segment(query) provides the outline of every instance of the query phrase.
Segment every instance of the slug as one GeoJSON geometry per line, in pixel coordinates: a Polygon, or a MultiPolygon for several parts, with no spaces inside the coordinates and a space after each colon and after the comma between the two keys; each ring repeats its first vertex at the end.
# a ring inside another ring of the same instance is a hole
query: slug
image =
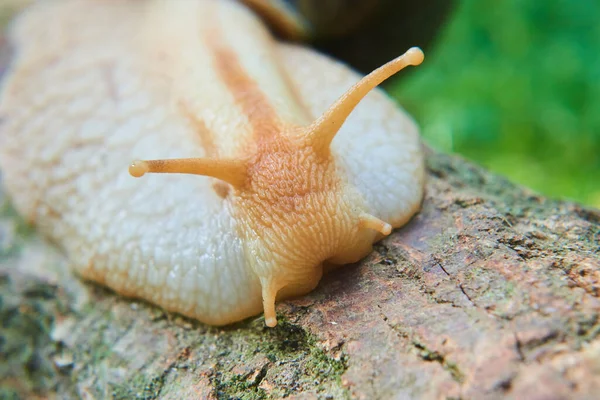
{"type": "Polygon", "coordinates": [[[423,52],[415,47],[362,79],[343,65],[304,47],[277,42],[253,11],[236,1],[106,0],[63,0],[37,3],[18,17],[9,34],[15,54],[3,82],[0,100],[0,163],[5,185],[17,210],[64,250],[77,274],[129,297],[142,298],[166,309],[214,325],[226,325],[263,312],[268,327],[277,325],[275,301],[307,293],[317,286],[325,266],[353,263],[370,253],[373,243],[407,222],[420,207],[424,183],[423,157],[416,123],[375,86],[406,66],[421,64],[423,52]]]}

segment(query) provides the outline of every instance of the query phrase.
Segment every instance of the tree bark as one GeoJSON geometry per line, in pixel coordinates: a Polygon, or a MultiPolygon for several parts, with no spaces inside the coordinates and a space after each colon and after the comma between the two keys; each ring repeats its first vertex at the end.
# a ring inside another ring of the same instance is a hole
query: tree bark
{"type": "Polygon", "coordinates": [[[279,326],[266,329],[262,315],[226,328],[213,328],[163,311],[145,302],[123,298],[101,287],[81,281],[71,273],[66,260],[19,218],[3,195],[0,215],[1,375],[1,399],[46,397],[98,399],[277,398],[369,399],[506,398],[549,399],[592,398],[600,393],[600,212],[572,203],[546,199],[461,159],[429,151],[427,193],[422,210],[410,223],[379,243],[366,259],[327,274],[312,294],[278,304],[279,326]]]}

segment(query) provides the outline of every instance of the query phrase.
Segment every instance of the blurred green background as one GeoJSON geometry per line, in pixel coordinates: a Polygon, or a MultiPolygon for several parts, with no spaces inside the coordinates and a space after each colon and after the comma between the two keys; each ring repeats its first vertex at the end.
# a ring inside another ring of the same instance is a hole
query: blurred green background
{"type": "Polygon", "coordinates": [[[412,71],[409,77],[388,88],[420,124],[425,140],[432,146],[443,151],[458,153],[537,191],[553,197],[572,199],[600,208],[600,0],[507,0],[488,2],[477,0],[458,1],[445,27],[439,32],[437,41],[426,54],[426,62],[412,71]]]}

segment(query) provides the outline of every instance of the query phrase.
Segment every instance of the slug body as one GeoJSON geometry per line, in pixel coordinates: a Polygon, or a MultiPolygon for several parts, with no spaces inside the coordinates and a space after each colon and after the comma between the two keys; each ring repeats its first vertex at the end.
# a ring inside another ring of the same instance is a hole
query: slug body
{"type": "Polygon", "coordinates": [[[372,243],[404,223],[418,210],[423,193],[424,169],[417,127],[383,92],[372,91],[349,117],[350,112],[370,90],[404,66],[421,63],[422,53],[415,48],[360,81],[360,77],[330,59],[301,47],[277,43],[253,12],[234,1],[66,0],[39,4],[25,11],[12,28],[13,62],[4,79],[0,104],[0,162],[5,184],[19,212],[64,249],[79,275],[106,285],[123,295],[142,298],[168,309],[216,326],[231,323],[264,311],[267,325],[276,325],[275,300],[309,292],[320,280],[324,262],[339,264],[354,262],[371,252],[372,243]],[[135,179],[127,173],[127,163],[137,159],[161,159],[133,162],[130,174],[138,177],[148,172],[174,172],[135,179]]]}

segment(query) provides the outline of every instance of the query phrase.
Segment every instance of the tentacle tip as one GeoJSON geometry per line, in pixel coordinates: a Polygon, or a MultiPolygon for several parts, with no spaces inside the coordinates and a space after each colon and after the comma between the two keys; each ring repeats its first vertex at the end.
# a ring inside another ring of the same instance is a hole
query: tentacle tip
{"type": "Polygon", "coordinates": [[[388,223],[381,220],[372,215],[364,213],[366,214],[360,215],[359,222],[362,227],[374,230],[386,236],[392,232],[392,226],[388,223]]]}
{"type": "Polygon", "coordinates": [[[276,326],[277,325],[277,321],[276,317],[267,317],[266,316],[265,321],[266,326],[272,328],[276,326]]]}
{"type": "Polygon", "coordinates": [[[384,223],[381,228],[380,233],[386,236],[390,234],[391,234],[392,230],[392,226],[388,223],[384,223]]]}
{"type": "Polygon", "coordinates": [[[129,167],[129,171],[130,175],[137,178],[141,177],[150,170],[149,169],[147,162],[138,160],[137,160],[133,162],[132,162],[129,167]]]}
{"type": "Polygon", "coordinates": [[[405,53],[407,61],[408,61],[410,65],[416,66],[421,64],[424,60],[424,54],[422,50],[418,47],[412,47],[405,53]]]}

